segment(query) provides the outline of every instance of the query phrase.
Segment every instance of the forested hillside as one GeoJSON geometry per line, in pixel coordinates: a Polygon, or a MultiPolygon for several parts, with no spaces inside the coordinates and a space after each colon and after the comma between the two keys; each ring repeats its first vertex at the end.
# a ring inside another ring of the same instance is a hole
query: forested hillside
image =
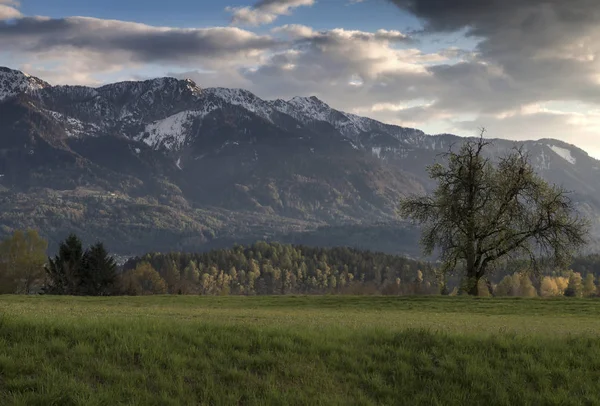
{"type": "Polygon", "coordinates": [[[347,248],[317,248],[260,242],[248,247],[236,246],[232,248],[194,254],[188,253],[152,253],[129,260],[124,266],[125,275],[148,263],[166,281],[168,293],[233,294],[265,295],[274,294],[372,293],[395,294],[419,294],[440,292],[431,264],[402,257],[347,248]]]}

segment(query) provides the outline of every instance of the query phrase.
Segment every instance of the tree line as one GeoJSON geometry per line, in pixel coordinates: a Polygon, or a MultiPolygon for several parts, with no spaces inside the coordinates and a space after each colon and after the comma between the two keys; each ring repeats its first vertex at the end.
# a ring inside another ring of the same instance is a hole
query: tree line
{"type": "Polygon", "coordinates": [[[213,250],[205,253],[151,253],[131,259],[119,267],[101,242],[84,249],[81,239],[73,234],[60,243],[58,253],[52,258],[46,257],[47,243],[35,230],[18,231],[0,243],[0,293],[25,294],[79,295],[88,296],[168,294],[235,295],[320,294],[330,293],[351,294],[432,294],[438,290],[431,264],[397,256],[345,248],[316,248],[260,242],[247,247],[235,246],[230,249],[213,250]]]}
{"type": "MultiPolygon", "coordinates": [[[[46,257],[47,243],[35,230],[17,231],[10,237],[0,242],[0,293],[98,296],[169,294],[227,295],[345,294],[373,294],[396,295],[435,294],[459,295],[468,292],[460,279],[448,284],[433,264],[397,256],[343,247],[335,248],[318,248],[299,245],[259,242],[249,246],[240,246],[201,253],[150,253],[131,259],[119,267],[101,243],[96,243],[85,249],[77,235],[71,235],[61,243],[57,254],[53,258],[46,257]]],[[[596,279],[600,274],[600,256],[592,255],[574,260],[572,269],[550,271],[538,275],[525,271],[498,271],[493,279],[482,278],[478,284],[478,295],[483,296],[557,296],[590,297],[599,295],[596,279]]]]}
{"type": "Polygon", "coordinates": [[[39,293],[57,295],[107,296],[119,293],[119,272],[116,262],[109,254],[102,243],[97,243],[84,250],[81,240],[75,235],[71,235],[60,245],[58,254],[53,258],[48,258],[46,252],[49,243],[34,230],[17,231],[10,237],[0,241],[0,293],[23,294],[30,294],[39,293]]]}
{"type": "MultiPolygon", "coordinates": [[[[167,293],[266,295],[289,294],[325,294],[329,293],[356,294],[432,294],[438,290],[432,266],[425,262],[408,259],[403,257],[348,248],[316,248],[299,245],[259,242],[249,246],[235,246],[229,249],[214,250],[204,253],[152,253],[129,260],[124,266],[124,275],[135,281],[139,274],[149,275],[154,269],[165,282],[167,293]]],[[[132,282],[129,286],[140,286],[132,282]]]]}

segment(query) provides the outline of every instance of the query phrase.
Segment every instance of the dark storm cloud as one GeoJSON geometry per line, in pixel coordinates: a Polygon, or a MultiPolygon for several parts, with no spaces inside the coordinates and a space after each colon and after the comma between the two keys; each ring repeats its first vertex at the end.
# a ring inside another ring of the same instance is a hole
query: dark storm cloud
{"type": "MultiPolygon", "coordinates": [[[[600,90],[598,77],[600,54],[600,1],[594,0],[387,0],[422,20],[424,24],[424,32],[445,32],[465,30],[468,35],[479,39],[476,50],[478,62],[494,66],[501,70],[501,75],[491,76],[487,79],[490,89],[494,88],[499,93],[490,107],[506,107],[523,102],[554,100],[582,100],[592,103],[600,103],[600,90]]],[[[475,78],[481,78],[481,72],[472,72],[473,66],[463,64],[452,68],[439,68],[432,70],[436,75],[466,77],[471,73],[475,73],[475,78]]],[[[466,91],[463,97],[476,97],[468,91],[472,86],[465,84],[466,91]]],[[[485,104],[490,104],[485,100],[481,100],[485,104]]]]}
{"type": "Polygon", "coordinates": [[[433,31],[453,31],[468,28],[472,34],[485,36],[489,35],[506,23],[518,21],[524,27],[528,25],[533,28],[545,22],[545,17],[550,16],[569,25],[575,25],[587,22],[597,22],[600,4],[597,0],[387,0],[399,7],[422,19],[426,22],[426,29],[433,31]]]}

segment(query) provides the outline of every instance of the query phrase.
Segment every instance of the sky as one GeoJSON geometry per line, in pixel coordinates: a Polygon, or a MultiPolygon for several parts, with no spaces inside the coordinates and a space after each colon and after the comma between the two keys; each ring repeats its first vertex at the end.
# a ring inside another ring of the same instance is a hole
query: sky
{"type": "Polygon", "coordinates": [[[600,158],[600,9],[599,0],[201,0],[20,0],[0,0],[0,65],[22,70],[54,84],[81,84],[95,86],[110,82],[168,76],[193,79],[201,87],[242,87],[265,99],[315,95],[334,108],[399,125],[418,128],[428,133],[450,133],[473,136],[486,127],[487,136],[519,140],[557,138],[585,149],[590,155],[600,158]]]}

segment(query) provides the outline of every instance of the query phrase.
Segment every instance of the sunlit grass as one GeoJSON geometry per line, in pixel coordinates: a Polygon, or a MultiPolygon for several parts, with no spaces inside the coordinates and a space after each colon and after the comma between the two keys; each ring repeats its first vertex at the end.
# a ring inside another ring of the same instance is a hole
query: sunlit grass
{"type": "Polygon", "coordinates": [[[404,404],[408,405],[523,404],[538,405],[600,404],[600,302],[592,300],[539,300],[418,297],[199,297],[85,298],[0,296],[0,404],[44,405],[181,404],[279,404],[404,404]]]}

